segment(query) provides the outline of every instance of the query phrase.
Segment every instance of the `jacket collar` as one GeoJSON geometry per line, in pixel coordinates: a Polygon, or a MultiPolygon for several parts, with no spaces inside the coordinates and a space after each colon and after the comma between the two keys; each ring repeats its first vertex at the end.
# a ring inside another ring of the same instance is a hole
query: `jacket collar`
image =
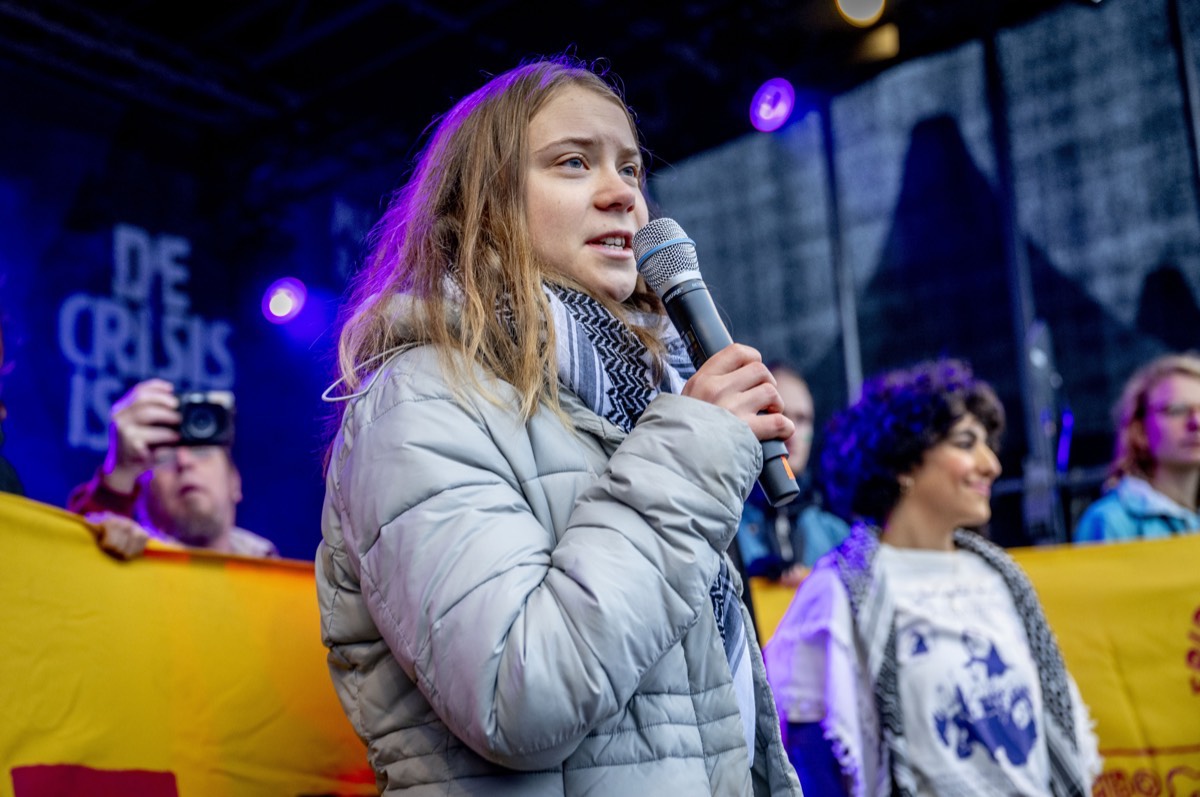
{"type": "Polygon", "coordinates": [[[608,443],[618,444],[626,437],[627,433],[616,425],[594,412],[575,392],[560,382],[559,387],[559,399],[561,407],[575,427],[580,431],[594,436],[608,443]]]}
{"type": "Polygon", "coordinates": [[[1134,476],[1124,476],[1115,488],[1118,500],[1129,513],[1136,516],[1165,517],[1176,518],[1200,525],[1200,516],[1177,503],[1153,487],[1149,482],[1134,476]]]}

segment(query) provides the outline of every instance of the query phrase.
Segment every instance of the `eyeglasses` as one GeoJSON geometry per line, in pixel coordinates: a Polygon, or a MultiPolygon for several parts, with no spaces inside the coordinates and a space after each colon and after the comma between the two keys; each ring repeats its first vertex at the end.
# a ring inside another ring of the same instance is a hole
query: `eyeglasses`
{"type": "Polygon", "coordinates": [[[213,446],[163,446],[156,448],[153,454],[153,467],[157,468],[168,465],[175,466],[178,462],[179,452],[186,450],[190,456],[198,460],[208,459],[221,450],[221,446],[213,446]]]}
{"type": "Polygon", "coordinates": [[[1164,416],[1173,420],[1182,420],[1190,417],[1195,414],[1200,413],[1200,404],[1194,403],[1175,402],[1167,404],[1148,408],[1152,413],[1164,416]]]}

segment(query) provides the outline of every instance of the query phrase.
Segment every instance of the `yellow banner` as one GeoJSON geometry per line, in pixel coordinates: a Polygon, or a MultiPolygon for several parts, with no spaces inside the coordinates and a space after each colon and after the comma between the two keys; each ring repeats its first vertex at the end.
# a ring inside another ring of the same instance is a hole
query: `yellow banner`
{"type": "Polygon", "coordinates": [[[99,551],[81,518],[48,506],[0,493],[0,532],[3,536],[0,637],[7,648],[0,659],[0,797],[49,797],[125,795],[152,797],[287,797],[376,794],[366,755],[335,697],[320,640],[312,563],[258,560],[153,547],[133,562],[118,562],[99,551]]]}
{"type": "MultiPolygon", "coordinates": [[[[1103,774],[1093,789],[1095,797],[1195,797],[1200,794],[1200,534],[1172,538],[1106,545],[1062,546],[1009,550],[1034,584],[1067,663],[1092,714],[1105,763],[1103,774]]],[[[759,579],[750,580],[759,628],[765,641],[775,631],[794,591],[759,579]]]]}

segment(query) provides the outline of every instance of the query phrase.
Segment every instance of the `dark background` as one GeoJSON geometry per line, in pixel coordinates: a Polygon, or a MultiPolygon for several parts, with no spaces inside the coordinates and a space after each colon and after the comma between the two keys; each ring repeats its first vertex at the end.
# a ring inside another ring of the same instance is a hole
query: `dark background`
{"type": "MultiPolygon", "coordinates": [[[[657,3],[251,2],[185,6],[144,2],[72,3],[0,2],[0,303],[12,373],[5,378],[7,454],[34,498],[57,505],[102,459],[102,423],[84,445],[70,434],[78,381],[106,385],[110,401],[139,377],[110,363],[76,368],[65,349],[90,345],[88,335],[62,318],[73,296],[114,303],[114,231],[126,224],[160,245],[184,240],[188,313],[229,349],[235,369],[225,375],[218,355],[201,353],[199,387],[230,380],[239,402],[237,455],[246,485],[239,523],[275,540],[286,555],[309,559],[319,538],[320,464],[337,303],[361,257],[363,237],[399,184],[435,116],[492,75],[531,57],[570,50],[587,59],[604,58],[622,81],[653,158],[652,197],[697,239],[704,273],[738,338],[800,365],[812,381],[820,422],[854,393],[862,376],[938,353],[965,356],[998,388],[1011,415],[993,534],[1007,545],[1064,539],[1081,505],[1094,496],[1111,444],[1108,408],[1133,365],[1159,351],[1196,346],[1200,273],[1194,93],[1199,0],[1105,0],[1101,2],[895,0],[871,30],[850,27],[827,0],[657,3]],[[747,108],[756,86],[779,75],[796,85],[800,103],[789,125],[772,135],[751,131],[747,108]],[[281,276],[300,277],[311,291],[304,315],[288,326],[269,325],[259,309],[264,288],[281,276]],[[1050,369],[1031,369],[1025,337],[1045,324],[1050,369]],[[1075,421],[1066,459],[1055,463],[1064,410],[1075,421]],[[899,41],[896,53],[870,56],[869,43],[891,30],[899,41]],[[1051,487],[1038,476],[1050,447],[1051,487]]],[[[148,326],[151,372],[168,364],[161,280],[144,302],[124,305],[148,326]]]]}

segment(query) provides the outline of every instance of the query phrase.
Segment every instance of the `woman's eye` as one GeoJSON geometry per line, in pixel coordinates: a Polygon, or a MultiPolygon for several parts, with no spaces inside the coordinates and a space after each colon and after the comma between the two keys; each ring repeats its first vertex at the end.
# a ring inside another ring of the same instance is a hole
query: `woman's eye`
{"type": "Polygon", "coordinates": [[[640,169],[636,164],[630,164],[623,167],[621,171],[622,174],[635,178],[639,177],[640,169]]]}
{"type": "Polygon", "coordinates": [[[563,160],[560,165],[575,169],[576,168],[584,168],[584,162],[582,158],[578,157],[572,157],[563,160]]]}

